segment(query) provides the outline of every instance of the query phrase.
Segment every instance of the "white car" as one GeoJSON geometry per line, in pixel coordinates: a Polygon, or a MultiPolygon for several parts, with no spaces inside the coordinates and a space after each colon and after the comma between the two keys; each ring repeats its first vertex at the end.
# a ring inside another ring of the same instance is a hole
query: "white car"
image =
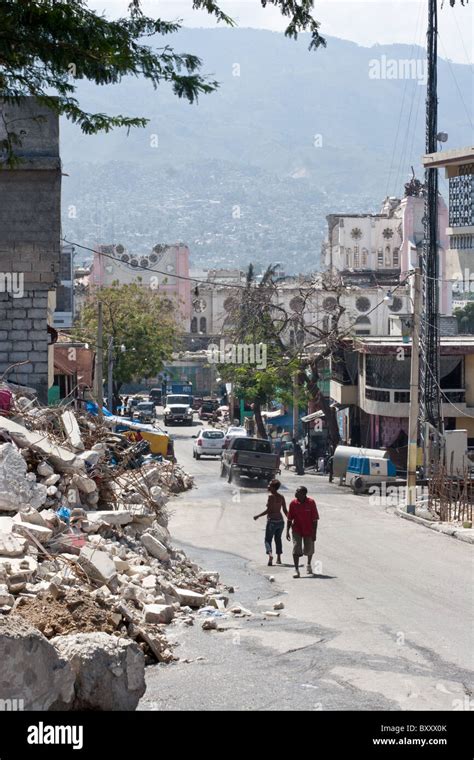
{"type": "Polygon", "coordinates": [[[226,431],[224,439],[223,448],[226,448],[230,440],[237,437],[247,437],[247,432],[245,428],[237,426],[229,426],[226,431]]]}
{"type": "Polygon", "coordinates": [[[216,456],[220,457],[224,441],[224,432],[220,430],[206,429],[200,431],[193,443],[193,457],[196,459],[200,459],[202,455],[211,456],[216,456]]]}

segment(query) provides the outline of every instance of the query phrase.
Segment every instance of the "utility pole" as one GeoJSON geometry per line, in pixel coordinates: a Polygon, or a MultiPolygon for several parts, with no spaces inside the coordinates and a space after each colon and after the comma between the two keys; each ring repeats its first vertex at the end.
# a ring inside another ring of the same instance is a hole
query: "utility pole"
{"type": "MultiPolygon", "coordinates": [[[[420,436],[423,448],[425,461],[425,474],[430,477],[432,467],[436,472],[440,457],[441,439],[443,431],[443,421],[441,407],[440,380],[439,288],[438,227],[438,174],[436,168],[425,168],[425,203],[423,251],[421,259],[423,298],[422,308],[424,316],[421,327],[420,358],[421,377],[420,408],[420,436]],[[428,444],[433,437],[433,448],[428,444]],[[427,456],[431,460],[428,466],[427,456]]],[[[426,134],[426,154],[435,153],[437,148],[437,0],[428,0],[427,61],[426,134]]]]}
{"type": "Polygon", "coordinates": [[[102,413],[103,404],[103,304],[99,299],[98,304],[98,316],[97,339],[96,366],[97,398],[99,416],[101,419],[103,412],[102,413]]]}
{"type": "Polygon", "coordinates": [[[298,439],[299,427],[299,396],[298,377],[296,373],[293,378],[293,438],[298,439]]]}
{"type": "Polygon", "coordinates": [[[113,353],[114,345],[114,339],[110,335],[108,343],[108,407],[109,411],[113,414],[113,377],[114,357],[113,353]]]}
{"type": "Polygon", "coordinates": [[[421,270],[417,266],[414,271],[414,287],[412,329],[411,365],[408,446],[407,479],[407,513],[415,515],[416,497],[416,474],[418,443],[419,388],[419,365],[421,306],[421,270]]]}

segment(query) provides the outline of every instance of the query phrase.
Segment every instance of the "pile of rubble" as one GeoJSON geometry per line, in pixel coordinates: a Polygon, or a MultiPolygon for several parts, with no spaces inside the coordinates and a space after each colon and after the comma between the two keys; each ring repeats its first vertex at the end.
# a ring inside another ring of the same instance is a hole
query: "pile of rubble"
{"type": "MultiPolygon", "coordinates": [[[[89,433],[87,450],[76,417],[71,412],[62,415],[64,427],[71,427],[65,440],[59,443],[55,434],[38,424],[40,419],[51,421],[51,416],[38,413],[0,417],[0,487],[0,659],[18,652],[18,668],[22,668],[21,640],[27,651],[33,639],[38,650],[54,648],[48,655],[57,671],[68,675],[57,687],[45,676],[33,669],[41,689],[40,697],[32,686],[28,709],[46,709],[65,705],[98,709],[127,709],[139,699],[141,687],[130,688],[129,680],[145,684],[138,672],[146,663],[169,662],[176,658],[165,636],[166,626],[176,619],[192,625],[193,611],[206,606],[221,610],[227,601],[217,575],[200,571],[183,553],[171,547],[166,506],[170,493],[192,486],[192,481],[172,462],[147,460],[130,468],[124,462],[126,455],[117,463],[120,439],[94,423],[100,439],[94,443],[94,426],[86,421],[89,433]],[[91,663],[98,657],[103,671],[108,652],[113,654],[111,667],[121,685],[122,699],[116,698],[116,707],[110,707],[110,696],[119,688],[92,687],[91,663]],[[128,672],[130,659],[138,669],[133,678],[128,672]],[[108,692],[104,703],[96,696],[108,692]],[[69,681],[73,684],[74,697],[70,694],[69,681]],[[117,464],[109,463],[113,455],[117,464]]],[[[19,671],[8,688],[10,696],[25,686],[19,671]]],[[[4,681],[0,697],[6,699],[4,681]]]]}

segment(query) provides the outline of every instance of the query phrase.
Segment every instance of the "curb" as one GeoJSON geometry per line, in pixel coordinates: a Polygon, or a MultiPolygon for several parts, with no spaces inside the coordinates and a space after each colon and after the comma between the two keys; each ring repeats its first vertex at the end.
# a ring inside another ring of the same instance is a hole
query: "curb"
{"type": "Polygon", "coordinates": [[[454,538],[470,544],[474,544],[474,529],[462,529],[450,527],[447,525],[425,519],[405,512],[398,507],[394,511],[400,517],[412,521],[437,532],[454,538]]]}

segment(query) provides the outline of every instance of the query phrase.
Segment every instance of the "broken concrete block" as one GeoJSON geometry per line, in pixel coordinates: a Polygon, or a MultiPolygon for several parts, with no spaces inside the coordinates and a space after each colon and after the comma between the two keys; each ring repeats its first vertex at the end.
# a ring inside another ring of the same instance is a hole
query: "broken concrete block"
{"type": "Polygon", "coordinates": [[[131,640],[98,632],[96,633],[81,633],[55,637],[50,641],[59,654],[68,661],[75,675],[75,697],[71,708],[75,710],[124,711],[135,710],[146,689],[145,678],[145,657],[139,646],[131,640]]]}
{"type": "Polygon", "coordinates": [[[83,493],[90,494],[97,490],[97,485],[95,481],[85,475],[74,474],[72,478],[72,484],[77,487],[77,489],[83,493]]]}
{"type": "Polygon", "coordinates": [[[53,497],[57,495],[58,494],[58,490],[56,486],[52,485],[47,487],[47,493],[48,497],[53,497]]]}
{"type": "Polygon", "coordinates": [[[43,484],[47,487],[54,486],[58,483],[61,478],[62,477],[58,474],[52,473],[54,474],[49,475],[43,482],[43,484]]]}
{"type": "Polygon", "coordinates": [[[145,547],[150,554],[158,559],[162,561],[167,561],[169,558],[169,554],[165,546],[157,539],[149,533],[144,533],[141,537],[141,542],[145,547]]]}
{"type": "Polygon", "coordinates": [[[204,620],[202,624],[202,629],[205,630],[216,630],[218,627],[218,622],[216,619],[212,618],[207,618],[209,619],[204,620]]]}
{"type": "Polygon", "coordinates": [[[85,471],[85,463],[81,460],[71,451],[50,441],[47,435],[42,432],[30,431],[25,427],[6,417],[2,417],[2,428],[6,429],[10,434],[14,442],[21,448],[30,448],[50,459],[55,469],[59,472],[81,472],[85,471]]]}
{"type": "Polygon", "coordinates": [[[26,462],[14,444],[10,443],[0,444],[0,510],[16,512],[24,506],[31,506],[36,508],[44,504],[47,497],[47,490],[45,486],[36,483],[36,478],[32,472],[32,478],[28,477],[26,462]]]}
{"type": "Polygon", "coordinates": [[[0,584],[0,607],[5,608],[13,608],[15,603],[15,599],[13,595],[9,591],[7,584],[0,584]]]}
{"type": "Polygon", "coordinates": [[[177,587],[174,587],[179,600],[181,606],[188,606],[192,608],[196,608],[200,607],[204,605],[206,601],[205,595],[191,590],[177,587]]]}
{"type": "Polygon", "coordinates": [[[122,573],[126,571],[130,568],[130,564],[126,561],[114,556],[113,559],[114,564],[116,568],[117,572],[122,573]]]}
{"type": "Polygon", "coordinates": [[[133,518],[131,513],[127,510],[120,509],[122,510],[112,510],[96,511],[90,512],[87,516],[90,521],[102,521],[110,525],[125,525],[131,522],[133,518]]]}
{"type": "Polygon", "coordinates": [[[26,554],[24,557],[4,557],[0,556],[0,571],[2,567],[6,570],[8,584],[11,589],[11,578],[15,577],[17,583],[23,583],[29,580],[33,576],[36,571],[38,564],[35,558],[26,554]]]}
{"type": "Polygon", "coordinates": [[[55,475],[54,470],[47,462],[40,462],[37,467],[37,472],[41,477],[45,477],[47,478],[55,475]]]}
{"type": "Polygon", "coordinates": [[[69,443],[75,449],[83,451],[84,449],[84,444],[82,440],[80,430],[74,413],[70,410],[66,410],[61,416],[62,423],[69,443]]]}
{"type": "Polygon", "coordinates": [[[117,577],[117,572],[113,561],[106,552],[100,550],[94,547],[88,546],[84,546],[81,550],[77,562],[87,574],[89,577],[102,582],[107,585],[117,577]]]}
{"type": "Polygon", "coordinates": [[[28,522],[15,522],[13,529],[13,533],[26,537],[31,543],[35,543],[31,540],[31,535],[38,540],[42,544],[52,538],[53,532],[50,528],[28,522]]]}
{"type": "Polygon", "coordinates": [[[13,533],[6,533],[0,532],[0,556],[9,557],[17,557],[22,556],[25,554],[27,546],[27,542],[25,538],[13,535],[13,533]]]}
{"type": "Polygon", "coordinates": [[[56,515],[51,510],[39,512],[35,509],[31,508],[22,508],[15,516],[13,519],[14,522],[24,522],[41,526],[45,527],[49,527],[46,521],[45,515],[50,514],[56,515]]]}
{"type": "Polygon", "coordinates": [[[98,504],[99,500],[99,495],[98,491],[96,491],[86,495],[85,502],[88,507],[94,507],[98,504]]]}
{"type": "Polygon", "coordinates": [[[169,624],[172,620],[174,616],[174,609],[172,605],[166,604],[150,604],[144,606],[143,618],[145,622],[158,624],[160,623],[169,624]]]}
{"type": "Polygon", "coordinates": [[[273,608],[275,610],[280,610],[284,609],[285,606],[283,602],[279,601],[281,602],[274,603],[273,608]]]}
{"type": "Polygon", "coordinates": [[[0,660],[2,664],[0,678],[0,699],[5,700],[20,700],[25,710],[33,710],[44,711],[52,709],[68,709],[74,695],[74,673],[66,660],[60,656],[52,644],[37,630],[13,613],[0,618],[0,660]]]}
{"type": "Polygon", "coordinates": [[[157,579],[155,575],[148,575],[141,579],[141,584],[143,588],[148,589],[155,590],[156,588],[157,583],[157,579]]]}
{"type": "Polygon", "coordinates": [[[14,522],[13,517],[4,516],[0,516],[0,532],[6,533],[10,533],[12,529],[13,525],[14,522]]]}

